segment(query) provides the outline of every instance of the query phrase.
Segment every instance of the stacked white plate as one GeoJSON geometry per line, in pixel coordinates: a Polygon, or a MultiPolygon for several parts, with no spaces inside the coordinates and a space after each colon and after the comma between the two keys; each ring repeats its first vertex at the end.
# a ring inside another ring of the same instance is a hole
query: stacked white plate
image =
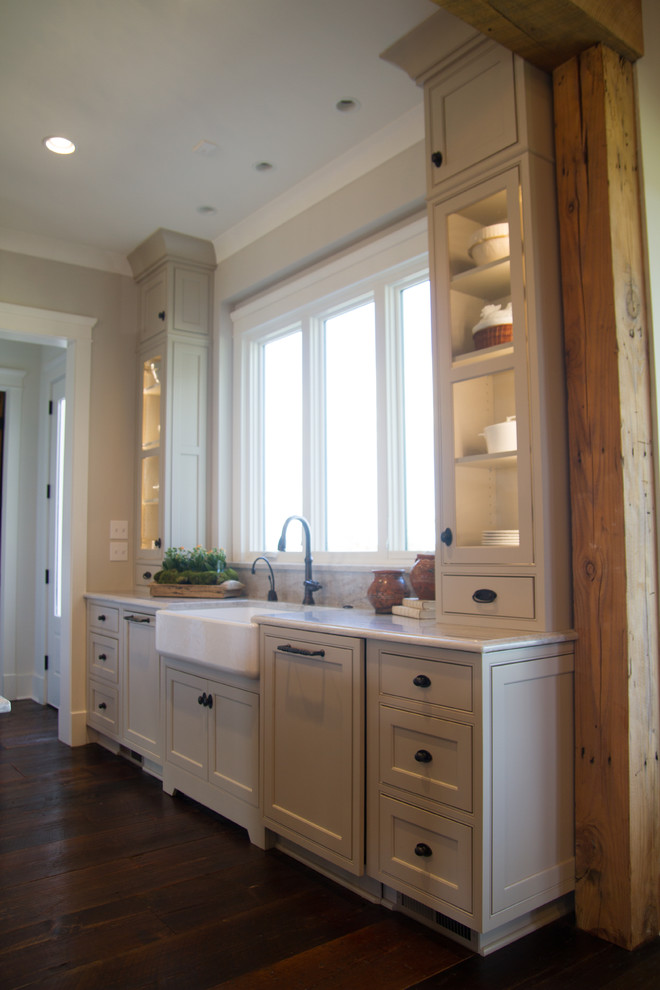
{"type": "Polygon", "coordinates": [[[487,546],[519,546],[519,530],[490,530],[482,532],[482,545],[487,546]]]}

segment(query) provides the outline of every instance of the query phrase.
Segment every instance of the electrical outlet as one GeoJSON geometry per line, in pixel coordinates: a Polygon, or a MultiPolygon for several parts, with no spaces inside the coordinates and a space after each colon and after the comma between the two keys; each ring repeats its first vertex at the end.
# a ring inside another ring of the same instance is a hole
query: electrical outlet
{"type": "Polygon", "coordinates": [[[110,520],[110,540],[128,540],[128,522],[125,520],[110,520]]]}
{"type": "Polygon", "coordinates": [[[110,549],[109,553],[111,561],[128,561],[128,542],[126,541],[114,540],[110,542],[110,549]]]}

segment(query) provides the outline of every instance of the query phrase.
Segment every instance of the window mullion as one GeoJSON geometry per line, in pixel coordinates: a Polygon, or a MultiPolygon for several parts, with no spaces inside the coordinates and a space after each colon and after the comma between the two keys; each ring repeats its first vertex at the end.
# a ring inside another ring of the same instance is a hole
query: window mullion
{"type": "Polygon", "coordinates": [[[324,338],[323,319],[311,316],[306,322],[306,329],[305,422],[305,437],[304,496],[305,514],[310,521],[314,550],[325,550],[327,546],[326,517],[326,490],[327,476],[325,451],[326,447],[324,351],[324,338]]]}

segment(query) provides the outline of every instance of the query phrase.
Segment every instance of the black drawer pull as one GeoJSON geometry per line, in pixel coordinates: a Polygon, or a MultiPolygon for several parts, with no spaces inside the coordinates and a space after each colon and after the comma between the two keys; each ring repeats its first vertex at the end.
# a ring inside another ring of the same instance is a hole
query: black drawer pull
{"type": "Polygon", "coordinates": [[[105,702],[101,702],[98,706],[99,710],[106,710],[107,706],[105,702]]]}
{"type": "Polygon", "coordinates": [[[451,529],[448,526],[440,535],[440,539],[443,544],[449,547],[453,541],[453,534],[451,529]]]}
{"type": "Polygon", "coordinates": [[[314,651],[292,646],[290,643],[285,645],[278,645],[277,650],[278,652],[282,652],[312,657],[325,657],[325,652],[323,649],[314,651]]]}
{"type": "Polygon", "coordinates": [[[139,623],[149,624],[151,620],[150,617],[131,614],[124,616],[125,621],[139,623]]]}
{"type": "Polygon", "coordinates": [[[201,705],[205,706],[206,704],[206,693],[204,692],[203,694],[198,697],[198,704],[201,705]]]}
{"type": "Polygon", "coordinates": [[[431,161],[433,165],[437,168],[441,167],[443,161],[443,157],[442,152],[438,151],[434,151],[431,156],[431,161]]]}
{"type": "Polygon", "coordinates": [[[414,758],[418,763],[424,763],[426,764],[432,762],[432,755],[428,751],[424,749],[420,749],[415,753],[414,758]]]}
{"type": "Polygon", "coordinates": [[[104,614],[100,614],[97,618],[99,622],[105,622],[106,620],[106,615],[104,614]]]}
{"type": "Polygon", "coordinates": [[[107,659],[107,658],[106,654],[103,653],[98,656],[98,659],[102,661],[106,661],[107,659]]]}
{"type": "Polygon", "coordinates": [[[213,707],[213,695],[209,694],[206,699],[206,706],[210,709],[214,708],[213,707]]]}
{"type": "Polygon", "coordinates": [[[478,589],[473,593],[472,597],[475,602],[479,604],[486,604],[494,602],[497,597],[497,593],[491,589],[478,589]]]}
{"type": "Polygon", "coordinates": [[[413,684],[418,687],[426,688],[431,686],[431,679],[427,675],[423,674],[418,674],[413,680],[413,684]]]}
{"type": "Polygon", "coordinates": [[[414,851],[416,856],[426,858],[432,856],[432,850],[426,843],[420,842],[415,847],[414,851]]]}

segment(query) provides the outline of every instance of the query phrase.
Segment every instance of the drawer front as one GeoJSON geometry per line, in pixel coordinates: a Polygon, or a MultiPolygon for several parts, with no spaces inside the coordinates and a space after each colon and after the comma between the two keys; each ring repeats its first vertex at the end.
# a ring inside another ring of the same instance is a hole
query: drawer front
{"type": "Polygon", "coordinates": [[[90,675],[114,683],[118,682],[118,641],[98,634],[91,634],[90,637],[88,658],[90,675]]]}
{"type": "Polygon", "coordinates": [[[88,621],[90,628],[106,632],[117,633],[119,629],[119,608],[114,606],[101,605],[94,603],[88,603],[88,621]]]}
{"type": "Polygon", "coordinates": [[[117,689],[93,681],[89,681],[89,699],[88,722],[101,731],[117,736],[118,732],[118,698],[117,689]]]}
{"type": "Polygon", "coordinates": [[[534,579],[530,577],[472,576],[442,575],[442,594],[443,612],[475,616],[531,619],[535,617],[534,579]],[[492,602],[475,601],[475,593],[485,590],[494,593],[495,597],[492,602]]]}
{"type": "Polygon", "coordinates": [[[473,671],[471,665],[444,661],[434,661],[382,652],[380,656],[380,694],[415,701],[421,701],[466,712],[473,711],[473,671]]]}
{"type": "Polygon", "coordinates": [[[397,879],[424,893],[468,912],[472,910],[472,829],[466,825],[381,795],[380,800],[380,864],[382,873],[393,879],[392,886],[397,888],[397,879]]]}
{"type": "Polygon", "coordinates": [[[381,781],[412,793],[470,812],[472,811],[472,727],[436,717],[403,711],[383,705],[380,709],[380,773],[381,781]]]}

